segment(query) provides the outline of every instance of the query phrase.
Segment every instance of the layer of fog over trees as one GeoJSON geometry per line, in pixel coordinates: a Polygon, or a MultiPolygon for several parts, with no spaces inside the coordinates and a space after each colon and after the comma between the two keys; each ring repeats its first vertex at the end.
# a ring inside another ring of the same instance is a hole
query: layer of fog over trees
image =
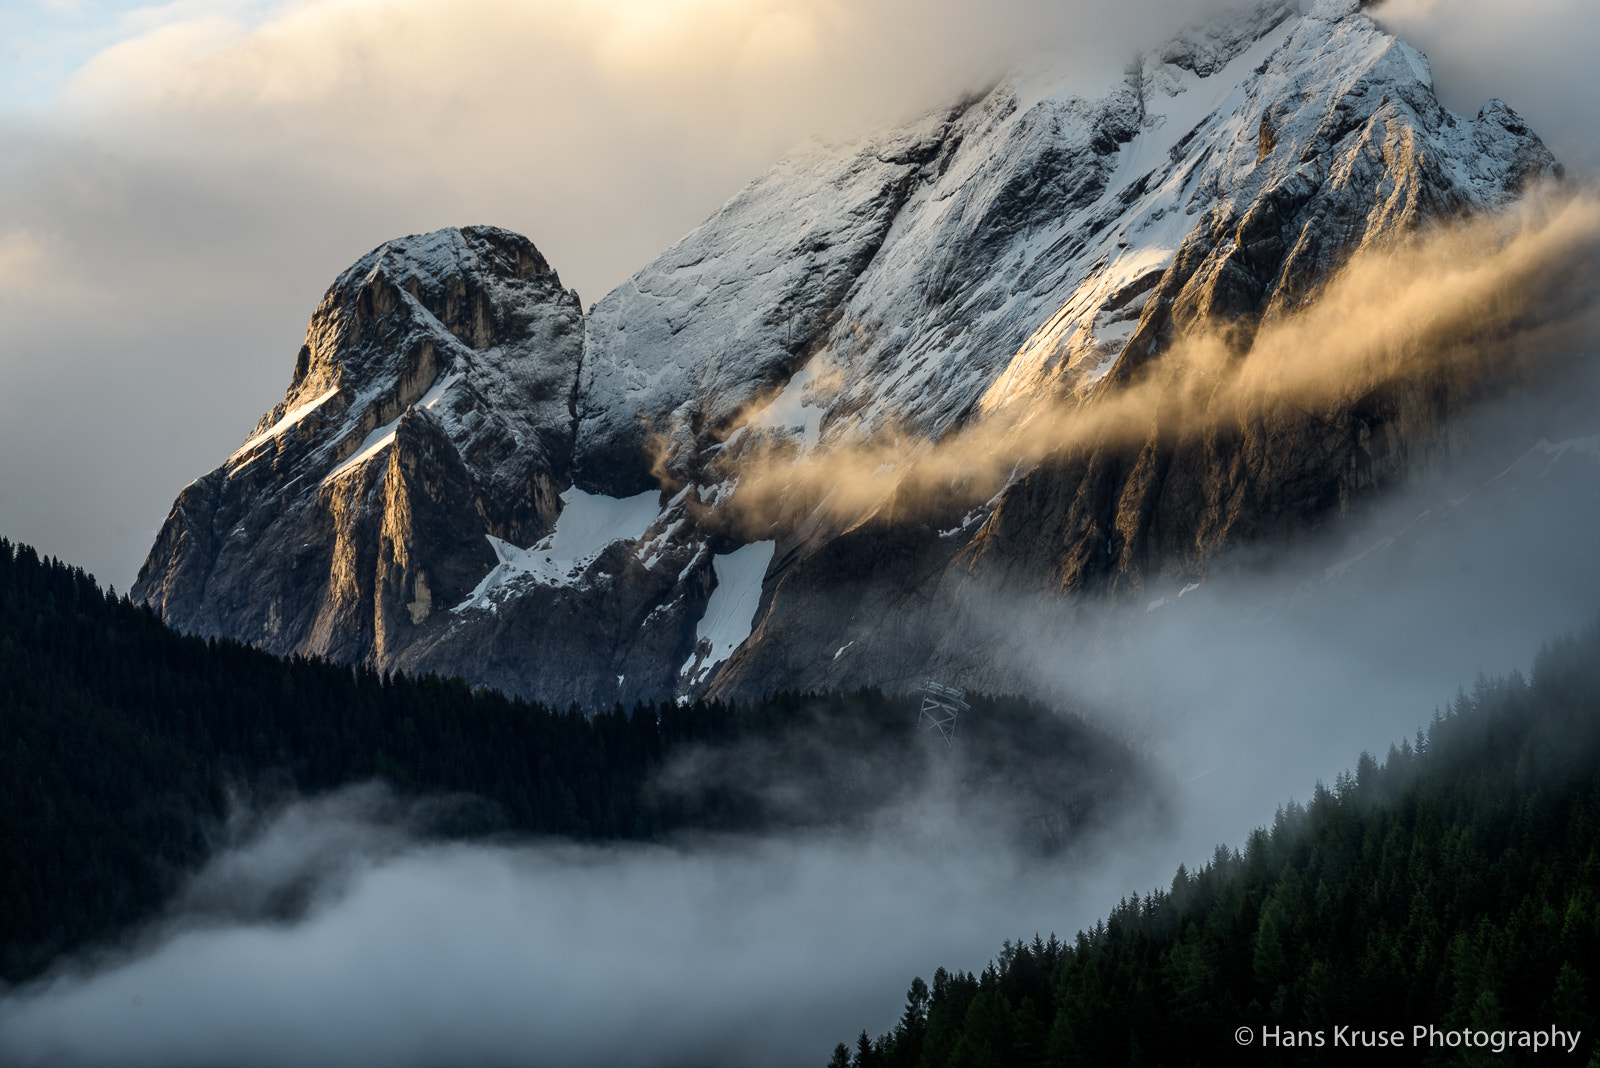
{"type": "Polygon", "coordinates": [[[1113,621],[1071,626],[997,606],[992,623],[1006,645],[1037,665],[1029,689],[1077,698],[1148,751],[1168,794],[1099,840],[1050,859],[1010,852],[988,822],[936,788],[854,830],[586,847],[556,842],[424,843],[408,837],[404,809],[370,785],[263,814],[125,954],[74,963],[0,1002],[0,1059],[22,1063],[184,1064],[705,1063],[822,1064],[837,1038],[893,1022],[906,976],[943,966],[978,969],[1002,939],[1091,926],[1122,894],[1167,884],[1178,862],[1202,862],[1217,842],[1238,843],[1280,803],[1412,733],[1479,670],[1494,674],[1528,664],[1541,641],[1593,618],[1600,605],[1600,569],[1592,533],[1600,527],[1600,361],[1584,355],[1556,381],[1479,409],[1461,424],[1455,457],[1291,557],[1220,568],[1198,590],[1156,589],[1113,621]]]}

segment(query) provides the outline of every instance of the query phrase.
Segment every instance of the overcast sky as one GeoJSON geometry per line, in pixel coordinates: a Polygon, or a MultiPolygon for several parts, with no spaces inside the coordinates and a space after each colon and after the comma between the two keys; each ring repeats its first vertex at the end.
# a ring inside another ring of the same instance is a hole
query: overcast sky
{"type": "MultiPolygon", "coordinates": [[[[1086,86],[1106,84],[1152,32],[1203,14],[1211,0],[1131,0],[1113,6],[1081,0],[184,0],[152,6],[123,0],[13,0],[0,7],[0,535],[32,543],[126,589],[179,488],[226,456],[285,389],[309,313],[337,272],[386,238],[451,225],[492,222],[528,234],[588,304],[643,265],[791,147],[814,135],[843,139],[981,84],[1030,47],[1074,54],[1086,86]]],[[[1470,112],[1494,94],[1517,106],[1577,172],[1592,172],[1600,154],[1588,117],[1600,109],[1600,81],[1581,49],[1600,34],[1600,15],[1584,0],[1535,0],[1512,7],[1483,0],[1393,0],[1379,14],[1431,55],[1446,104],[1470,112]]]]}

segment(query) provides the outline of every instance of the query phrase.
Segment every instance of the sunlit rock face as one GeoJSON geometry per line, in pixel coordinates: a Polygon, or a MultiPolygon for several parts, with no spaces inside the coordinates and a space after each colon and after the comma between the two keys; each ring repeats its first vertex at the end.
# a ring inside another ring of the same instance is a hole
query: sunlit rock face
{"type": "Polygon", "coordinates": [[[493,228],[471,228],[390,242],[359,261],[334,283],[313,315],[285,400],[264,416],[246,442],[216,470],[184,488],[134,589],[180,629],[236,636],[274,650],[389,662],[409,641],[403,636],[467,594],[496,559],[487,535],[525,544],[542,536],[555,521],[570,462],[573,387],[583,351],[580,304],[527,239],[493,228]]]}
{"type": "Polygon", "coordinates": [[[1118,392],[1195,327],[1222,326],[1241,345],[1262,322],[1290,315],[1355,252],[1435,221],[1501,209],[1558,167],[1535,134],[1499,100],[1469,119],[1438,105],[1425,58],[1348,3],[1320,2],[1303,16],[1293,3],[1268,3],[1187,33],[1137,58],[1122,82],[1094,101],[1063,90],[1065,75],[1041,68],[875,138],[791,155],[585,314],[529,242],[503,231],[475,227],[389,242],[343,274],[316,311],[288,393],[235,455],[182,492],[133,590],[178,627],[392,668],[437,671],[564,703],[836,685],[907,686],[929,668],[997,685],[975,667],[989,654],[961,624],[963,589],[990,581],[1055,597],[1140,590],[1151,577],[1198,578],[1223,548],[1296,537],[1413,466],[1472,391],[1420,387],[1362,397],[1332,413],[1259,415],[1183,448],[1161,438],[1076,449],[1019,471],[992,499],[936,520],[885,505],[848,524],[790,512],[756,522],[730,509],[742,457],[757,438],[817,454],[888,431],[924,443],[1046,397],[1091,406],[1118,392]]]}

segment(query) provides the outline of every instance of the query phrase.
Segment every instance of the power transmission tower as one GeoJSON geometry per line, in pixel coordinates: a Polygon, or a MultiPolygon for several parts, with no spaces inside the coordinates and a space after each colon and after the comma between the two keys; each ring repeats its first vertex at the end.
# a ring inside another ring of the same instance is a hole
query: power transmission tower
{"type": "Polygon", "coordinates": [[[921,687],[916,691],[924,697],[919,711],[918,726],[924,730],[938,730],[948,745],[953,745],[957,719],[960,712],[970,711],[970,707],[964,700],[964,690],[943,685],[931,679],[926,679],[921,687]]]}

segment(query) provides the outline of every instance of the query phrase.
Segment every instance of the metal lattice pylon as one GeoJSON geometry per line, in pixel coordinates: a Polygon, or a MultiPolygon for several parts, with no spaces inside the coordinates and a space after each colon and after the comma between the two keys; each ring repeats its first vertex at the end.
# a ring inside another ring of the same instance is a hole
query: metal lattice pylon
{"type": "Polygon", "coordinates": [[[932,679],[926,679],[923,684],[916,692],[923,696],[918,719],[919,728],[926,730],[937,730],[948,744],[952,746],[959,712],[970,711],[970,707],[964,700],[964,690],[943,685],[932,679]]]}

